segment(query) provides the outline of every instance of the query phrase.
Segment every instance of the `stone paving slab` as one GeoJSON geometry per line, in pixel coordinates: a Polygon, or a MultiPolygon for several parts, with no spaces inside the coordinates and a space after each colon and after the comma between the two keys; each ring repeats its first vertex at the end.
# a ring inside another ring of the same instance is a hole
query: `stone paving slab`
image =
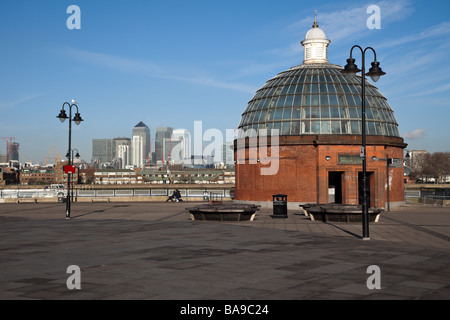
{"type": "Polygon", "coordinates": [[[370,242],[360,240],[361,224],[312,222],[299,211],[289,213],[288,219],[272,219],[270,210],[261,210],[253,222],[228,223],[191,221],[185,208],[190,204],[170,203],[73,203],[71,220],[65,220],[64,204],[0,204],[0,271],[0,299],[36,299],[59,300],[93,299],[98,300],[130,299],[171,300],[229,300],[390,299],[450,299],[450,210],[443,208],[419,207],[404,207],[382,215],[379,224],[371,224],[370,242]],[[81,290],[69,290],[65,284],[69,276],[66,271],[71,264],[81,268],[81,290]],[[368,290],[366,283],[370,275],[366,269],[372,265],[379,266],[381,273],[381,290],[368,290]]]}

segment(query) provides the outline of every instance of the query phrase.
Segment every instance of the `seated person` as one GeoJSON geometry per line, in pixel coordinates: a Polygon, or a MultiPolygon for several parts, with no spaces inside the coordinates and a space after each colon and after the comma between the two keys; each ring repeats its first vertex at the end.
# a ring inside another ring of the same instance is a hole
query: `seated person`
{"type": "Polygon", "coordinates": [[[175,200],[177,202],[182,201],[181,196],[181,194],[178,189],[174,189],[176,190],[173,192],[172,196],[168,196],[170,197],[165,201],[168,202],[170,200],[171,201],[175,200]]]}

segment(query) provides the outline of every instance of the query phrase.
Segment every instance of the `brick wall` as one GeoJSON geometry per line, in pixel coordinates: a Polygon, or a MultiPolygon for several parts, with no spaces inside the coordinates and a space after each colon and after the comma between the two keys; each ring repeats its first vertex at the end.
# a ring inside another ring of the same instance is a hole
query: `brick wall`
{"type": "MultiPolygon", "coordinates": [[[[236,165],[236,176],[235,199],[246,201],[272,201],[272,196],[279,193],[288,195],[288,202],[315,203],[329,203],[329,193],[330,175],[335,175],[341,200],[346,204],[358,204],[360,195],[359,186],[359,175],[362,175],[362,163],[347,164],[343,161],[339,162],[339,155],[353,155],[357,161],[359,157],[360,146],[356,144],[334,144],[330,144],[330,136],[327,136],[327,145],[318,139],[306,141],[299,137],[289,137],[289,139],[280,139],[279,154],[279,171],[273,175],[261,175],[261,169],[271,166],[261,164],[268,160],[263,156],[270,153],[270,146],[268,153],[264,152],[254,153],[255,149],[247,145],[245,152],[245,164],[241,158],[236,165]],[[261,157],[259,162],[255,162],[255,154],[261,157]]],[[[404,143],[396,143],[389,138],[389,142],[382,145],[367,145],[367,186],[370,190],[370,203],[372,207],[384,207],[387,200],[387,182],[386,161],[373,161],[371,157],[375,156],[379,159],[385,159],[387,154],[392,158],[403,159],[404,143]]],[[[404,202],[403,168],[390,168],[390,202],[404,202]]],[[[235,148],[235,160],[238,155],[235,148]]]]}

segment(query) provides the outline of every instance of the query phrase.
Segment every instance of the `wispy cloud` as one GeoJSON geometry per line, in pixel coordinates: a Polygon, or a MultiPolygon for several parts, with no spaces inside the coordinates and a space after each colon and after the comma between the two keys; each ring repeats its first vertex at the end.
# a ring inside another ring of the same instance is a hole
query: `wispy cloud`
{"type": "Polygon", "coordinates": [[[276,48],[268,50],[268,52],[275,55],[281,59],[288,59],[294,57],[295,57],[299,60],[304,57],[303,56],[303,49],[298,40],[297,38],[296,41],[290,44],[286,47],[280,48],[276,48]]]}
{"type": "MultiPolygon", "coordinates": [[[[424,75],[424,70],[429,69],[430,65],[441,59],[445,58],[446,54],[444,50],[436,46],[434,51],[427,51],[418,49],[414,50],[410,50],[407,55],[402,55],[402,59],[398,59],[398,54],[395,59],[388,59],[387,55],[383,55],[383,68],[387,72],[392,76],[398,75],[402,77],[406,75],[410,76],[418,74],[424,75]]],[[[424,80],[430,78],[425,78],[422,76],[416,78],[421,82],[424,80]]],[[[394,76],[393,80],[397,79],[394,76]]]]}
{"type": "Polygon", "coordinates": [[[208,76],[197,76],[189,77],[173,75],[161,75],[160,78],[172,79],[196,84],[204,86],[208,86],[227,89],[249,93],[254,93],[256,90],[256,88],[252,86],[238,83],[221,81],[208,76]]]}
{"type": "Polygon", "coordinates": [[[64,51],[64,53],[70,55],[70,57],[78,60],[98,67],[103,67],[123,73],[145,76],[151,78],[171,79],[200,85],[233,90],[249,93],[254,93],[256,89],[254,87],[244,84],[219,80],[213,77],[204,75],[199,73],[196,74],[191,71],[185,73],[190,75],[188,76],[179,73],[175,73],[167,70],[159,65],[149,61],[128,58],[107,54],[80,50],[69,48],[64,51]]]}
{"type": "Polygon", "coordinates": [[[428,28],[420,32],[411,34],[403,37],[389,40],[377,45],[377,48],[391,48],[394,46],[401,46],[410,43],[417,43],[418,41],[425,40],[428,42],[430,39],[434,40],[437,38],[450,35],[450,23],[448,20],[437,25],[428,28]]]}
{"type": "Polygon", "coordinates": [[[448,82],[447,84],[441,85],[432,89],[424,91],[419,92],[411,95],[411,97],[417,97],[422,96],[439,93],[444,92],[450,92],[450,85],[448,82]]]}
{"type": "Polygon", "coordinates": [[[398,93],[403,91],[411,97],[430,95],[443,92],[450,90],[449,79],[450,67],[442,62],[447,60],[449,49],[450,51],[450,22],[445,22],[435,26],[424,30],[415,34],[408,35],[398,39],[391,39],[386,42],[377,45],[377,48],[385,48],[383,56],[383,68],[389,75],[386,79],[385,85],[388,85],[387,92],[391,91],[398,93]],[[436,30],[436,33],[431,31],[436,30]]]}
{"type": "MultiPolygon", "coordinates": [[[[349,37],[354,40],[363,36],[372,30],[367,28],[367,20],[369,16],[367,12],[368,5],[376,5],[380,7],[381,13],[381,29],[394,22],[407,18],[413,11],[413,4],[411,0],[388,1],[383,1],[359,4],[355,7],[353,2],[346,8],[338,11],[328,12],[320,12],[318,17],[320,29],[326,30],[327,37],[334,42],[338,42],[349,37]]],[[[292,24],[288,29],[304,30],[306,26],[311,25],[311,17],[308,17],[292,24]]]]}
{"type": "MultiPolygon", "coordinates": [[[[380,7],[381,13],[381,28],[384,29],[394,22],[405,19],[413,13],[413,2],[410,0],[384,1],[365,3],[355,2],[351,2],[346,8],[328,12],[324,11],[318,12],[318,23],[320,28],[325,32],[328,39],[335,43],[345,43],[347,38],[353,41],[363,38],[372,31],[367,26],[367,20],[370,16],[367,12],[369,5],[376,5],[380,7]]],[[[298,35],[305,34],[305,30],[310,30],[313,20],[313,15],[309,16],[288,25],[283,31],[289,33],[296,37],[295,41],[283,48],[274,49],[269,51],[283,59],[287,59],[302,56],[303,49],[299,43],[298,35]]]]}
{"type": "Polygon", "coordinates": [[[408,139],[418,139],[423,138],[426,134],[426,130],[424,129],[417,129],[411,132],[403,133],[402,136],[403,138],[408,139]]]}
{"type": "Polygon", "coordinates": [[[42,93],[41,94],[27,95],[21,97],[12,101],[0,101],[0,110],[3,110],[15,108],[15,107],[20,105],[28,101],[32,100],[41,96],[46,95],[42,93]]]}
{"type": "Polygon", "coordinates": [[[85,51],[71,48],[67,48],[64,52],[68,55],[79,60],[99,67],[103,67],[115,70],[124,73],[144,75],[160,74],[162,72],[161,68],[157,65],[151,62],[134,59],[125,58],[108,54],[93,52],[85,51]]]}

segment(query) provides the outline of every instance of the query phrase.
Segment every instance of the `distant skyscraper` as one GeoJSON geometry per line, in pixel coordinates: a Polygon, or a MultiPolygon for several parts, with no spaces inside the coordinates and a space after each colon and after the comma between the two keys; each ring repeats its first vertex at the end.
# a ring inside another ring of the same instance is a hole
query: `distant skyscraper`
{"type": "Polygon", "coordinates": [[[143,167],[151,155],[150,154],[150,130],[142,121],[136,125],[133,129],[132,133],[131,148],[131,164],[139,167],[143,167]]]}
{"type": "Polygon", "coordinates": [[[127,168],[125,167],[131,164],[131,159],[130,161],[131,153],[131,139],[129,138],[123,137],[113,138],[113,147],[114,159],[118,160],[120,165],[121,170],[127,168]]]}
{"type": "Polygon", "coordinates": [[[92,142],[92,160],[99,160],[103,163],[112,161],[114,156],[113,151],[113,140],[111,139],[93,139],[92,142]]]}
{"type": "Polygon", "coordinates": [[[126,137],[118,137],[113,139],[113,158],[120,158],[119,155],[119,149],[118,149],[120,145],[126,145],[130,146],[131,144],[131,139],[126,137]]]}
{"type": "Polygon", "coordinates": [[[117,158],[120,162],[120,167],[121,169],[125,169],[129,164],[130,166],[130,145],[123,144],[119,144],[117,148],[117,158]]]}
{"type": "Polygon", "coordinates": [[[222,160],[225,165],[233,165],[234,167],[234,147],[233,149],[234,143],[232,142],[227,141],[223,143],[222,158],[224,160],[222,160]]]}
{"type": "Polygon", "coordinates": [[[15,142],[8,142],[8,150],[7,159],[8,161],[12,160],[19,161],[19,143],[15,142]]]}
{"type": "Polygon", "coordinates": [[[163,152],[165,161],[170,161],[171,164],[176,164],[180,163],[179,155],[175,154],[180,150],[181,141],[170,138],[165,138],[164,141],[163,148],[163,152]]]}
{"type": "Polygon", "coordinates": [[[165,139],[170,139],[172,136],[173,128],[169,127],[158,127],[156,131],[155,140],[155,152],[156,160],[159,161],[165,162],[169,159],[167,159],[167,155],[164,151],[165,147],[165,139]]]}
{"type": "Polygon", "coordinates": [[[172,136],[172,141],[171,159],[176,163],[180,163],[187,159],[190,161],[191,155],[191,139],[189,131],[185,129],[178,129],[173,131],[172,136]],[[173,143],[176,142],[176,144],[173,143]]]}

